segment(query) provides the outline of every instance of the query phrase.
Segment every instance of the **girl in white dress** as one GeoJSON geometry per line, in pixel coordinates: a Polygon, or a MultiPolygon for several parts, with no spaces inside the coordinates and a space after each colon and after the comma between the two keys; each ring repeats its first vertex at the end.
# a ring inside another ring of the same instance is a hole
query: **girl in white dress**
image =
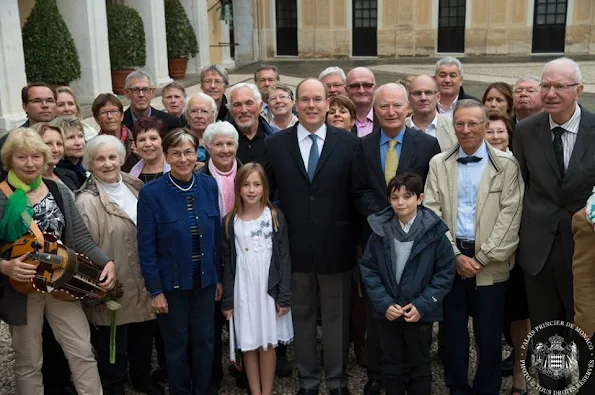
{"type": "MultiPolygon", "coordinates": [[[[230,322],[231,344],[235,343],[235,348],[242,351],[244,364],[252,395],[272,395],[276,360],[275,347],[280,343],[288,344],[293,338],[293,328],[290,307],[291,292],[290,287],[291,266],[288,242],[288,232],[283,213],[269,202],[269,188],[263,167],[256,163],[247,163],[238,170],[235,180],[235,193],[236,199],[234,208],[224,219],[224,234],[222,244],[222,254],[224,269],[222,308],[223,313],[230,322]]],[[[233,344],[229,353],[233,354],[233,344]]]]}

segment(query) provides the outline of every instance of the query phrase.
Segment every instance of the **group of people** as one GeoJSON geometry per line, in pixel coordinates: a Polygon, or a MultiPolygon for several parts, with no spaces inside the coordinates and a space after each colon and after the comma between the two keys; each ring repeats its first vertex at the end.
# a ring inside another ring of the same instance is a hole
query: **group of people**
{"type": "MultiPolygon", "coordinates": [[[[349,395],[347,364],[351,342],[359,365],[367,367],[368,380],[362,394],[431,394],[430,348],[434,322],[440,322],[438,341],[445,382],[452,394],[499,394],[503,377],[502,336],[511,346],[512,395],[526,395],[529,383],[521,368],[530,361],[524,344],[533,327],[556,320],[576,324],[590,337],[595,333],[593,252],[595,209],[587,204],[595,179],[595,116],[577,103],[583,88],[579,65],[564,57],[546,63],[541,76],[521,76],[513,87],[501,81],[489,85],[480,101],[462,91],[463,65],[454,57],[439,59],[434,75],[421,75],[378,86],[371,69],[328,67],[316,78],[305,78],[294,90],[281,83],[278,68],[262,64],[254,74],[254,83],[229,84],[228,73],[219,64],[205,65],[200,74],[202,92],[188,97],[183,86],[174,82],[161,89],[164,112],[150,106],[157,90],[148,74],[135,70],[126,79],[127,110],[113,93],[100,94],[91,106],[99,131],[85,124],[73,90],[34,83],[23,88],[22,103],[29,120],[0,139],[4,181],[0,186],[0,237],[2,250],[27,233],[55,238],[100,267],[99,286],[106,291],[119,287],[115,317],[108,304],[63,300],[45,292],[19,293],[13,283],[39,281],[39,274],[27,255],[0,259],[0,318],[11,326],[17,394],[124,394],[128,378],[134,389],[147,394],[164,394],[163,381],[167,378],[170,394],[216,394],[223,377],[222,332],[226,326],[238,384],[254,394],[272,395],[275,375],[291,376],[294,366],[287,358],[287,346],[292,343],[299,380],[299,395],[318,395],[323,373],[330,395],[349,395]],[[472,320],[478,368],[469,385],[470,316],[472,320]],[[322,325],[322,369],[317,350],[317,325],[322,325]],[[157,349],[158,368],[150,366],[153,347],[157,349]]],[[[545,344],[555,334],[579,348],[579,376],[588,378],[589,354],[571,334],[550,326],[535,334],[532,342],[545,344]]],[[[538,380],[543,389],[566,389],[572,377],[541,373],[538,380]]],[[[593,383],[584,380],[581,393],[593,393],[593,383]]]]}

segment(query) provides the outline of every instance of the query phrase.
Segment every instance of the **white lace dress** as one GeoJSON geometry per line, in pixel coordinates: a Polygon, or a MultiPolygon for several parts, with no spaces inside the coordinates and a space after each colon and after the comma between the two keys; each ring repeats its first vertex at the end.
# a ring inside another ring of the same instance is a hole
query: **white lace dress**
{"type": "Polygon", "coordinates": [[[266,350],[269,344],[276,348],[279,342],[285,344],[290,342],[293,337],[293,329],[291,312],[277,318],[275,301],[268,293],[268,280],[272,254],[272,244],[273,232],[270,208],[266,208],[257,220],[244,221],[236,217],[234,222],[235,246],[237,258],[234,297],[234,311],[233,323],[235,327],[235,348],[245,351],[251,351],[262,347],[266,350]]]}

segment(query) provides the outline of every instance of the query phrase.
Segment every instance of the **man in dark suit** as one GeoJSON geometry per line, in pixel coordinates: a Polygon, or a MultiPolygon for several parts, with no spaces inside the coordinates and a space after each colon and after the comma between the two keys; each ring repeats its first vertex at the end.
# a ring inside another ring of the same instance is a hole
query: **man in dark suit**
{"type": "Polygon", "coordinates": [[[296,95],[299,123],[281,133],[274,134],[265,140],[265,153],[267,174],[270,180],[272,192],[277,191],[281,209],[285,213],[289,227],[292,268],[292,309],[295,337],[295,358],[299,373],[299,395],[317,395],[321,378],[321,370],[317,362],[316,341],[316,326],[319,307],[321,312],[323,332],[324,364],[328,389],[331,395],[349,395],[347,388],[347,364],[349,340],[349,300],[352,271],[355,261],[355,251],[352,204],[354,193],[352,178],[355,152],[359,144],[358,137],[325,124],[326,114],[329,108],[327,87],[316,79],[306,79],[297,86],[296,95]]]}
{"type": "Polygon", "coordinates": [[[169,131],[182,126],[179,118],[162,111],[153,108],[150,104],[155,95],[155,89],[150,77],[148,74],[141,70],[137,70],[130,73],[126,78],[124,91],[126,96],[130,101],[130,107],[124,113],[123,123],[128,129],[132,130],[137,119],[149,116],[163,121],[167,131],[169,131]]]}
{"type": "MultiPolygon", "coordinates": [[[[428,173],[430,159],[441,151],[437,139],[425,133],[406,127],[405,122],[407,117],[408,101],[407,91],[402,84],[389,83],[379,87],[374,97],[373,109],[379,124],[372,133],[362,138],[362,143],[358,150],[356,158],[358,198],[357,205],[365,224],[362,238],[365,244],[370,234],[366,219],[368,215],[375,213],[388,206],[389,202],[385,195],[388,182],[396,175],[409,172],[420,175],[424,181],[428,173]]],[[[368,380],[364,388],[364,395],[379,395],[382,389],[381,356],[381,348],[376,330],[377,324],[373,314],[373,307],[367,301],[367,328],[368,380]]]]}
{"type": "MultiPolygon", "coordinates": [[[[526,186],[520,234],[519,263],[525,272],[526,287],[531,325],[535,326],[553,320],[573,322],[574,313],[573,305],[572,261],[574,245],[571,227],[572,216],[584,206],[595,182],[595,115],[578,105],[578,99],[583,90],[579,66],[569,58],[560,58],[547,63],[542,72],[540,90],[544,113],[533,116],[517,124],[514,135],[514,149],[526,186]]],[[[569,336],[558,327],[542,329],[535,334],[534,343],[547,341],[554,333],[569,336]]],[[[552,390],[564,388],[564,379],[556,380],[543,374],[539,377],[541,385],[552,390]]],[[[579,358],[581,378],[589,359],[587,352],[579,358]]]]}
{"type": "Polygon", "coordinates": [[[445,57],[438,60],[436,64],[435,73],[434,77],[439,87],[440,95],[440,99],[437,106],[439,113],[445,115],[451,119],[458,100],[471,99],[478,101],[478,99],[465,93],[463,87],[463,67],[460,61],[454,57],[445,57]]]}

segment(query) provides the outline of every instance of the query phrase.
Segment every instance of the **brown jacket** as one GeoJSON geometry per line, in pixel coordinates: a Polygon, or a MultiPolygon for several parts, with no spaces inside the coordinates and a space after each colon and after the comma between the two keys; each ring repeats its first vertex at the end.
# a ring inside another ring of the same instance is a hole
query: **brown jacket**
{"type": "Polygon", "coordinates": [[[585,208],[575,213],[572,219],[572,229],[574,237],[573,274],[574,306],[575,315],[574,320],[576,325],[587,333],[591,337],[595,332],[595,232],[592,226],[587,220],[585,212],[585,208]]]}
{"type": "MultiPolygon", "coordinates": [[[[141,273],[138,258],[136,227],[129,217],[95,182],[95,177],[91,176],[83,186],[76,200],[76,205],[92,237],[106,254],[113,258],[116,268],[116,278],[123,286],[124,295],[117,301],[123,306],[116,312],[116,325],[152,320],[156,318],[152,308],[150,296],[145,287],[144,279],[141,273]]],[[[92,324],[99,325],[109,325],[109,312],[104,304],[100,306],[86,309],[87,317],[92,324]]],[[[142,181],[126,173],[121,173],[123,182],[137,197],[140,189],[143,185],[142,181]]]]}

